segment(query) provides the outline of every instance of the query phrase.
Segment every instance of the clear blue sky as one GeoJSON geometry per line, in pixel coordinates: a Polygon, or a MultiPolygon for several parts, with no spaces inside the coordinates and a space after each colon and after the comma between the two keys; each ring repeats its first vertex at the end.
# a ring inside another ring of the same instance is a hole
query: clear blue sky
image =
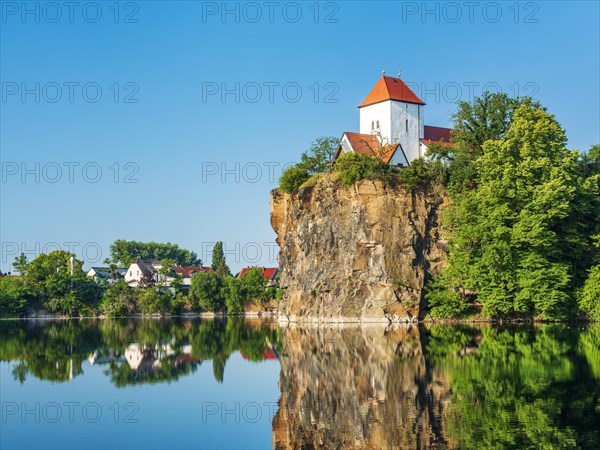
{"type": "Polygon", "coordinates": [[[250,264],[275,265],[274,235],[269,222],[269,196],[283,165],[297,159],[315,137],[358,130],[358,105],[377,81],[383,64],[389,76],[402,67],[402,77],[426,103],[425,116],[428,125],[449,126],[456,98],[468,100],[471,93],[480,94],[484,85],[514,94],[534,94],[565,127],[571,148],[586,149],[599,141],[600,14],[598,1],[477,2],[471,7],[463,2],[326,2],[227,3],[230,12],[223,17],[223,2],[120,2],[82,2],[71,10],[62,3],[29,2],[25,12],[21,2],[2,2],[0,78],[2,82],[0,141],[2,162],[1,211],[2,271],[10,270],[14,254],[24,249],[32,257],[37,250],[72,247],[90,265],[116,239],[170,241],[198,252],[205,260],[213,242],[223,239],[233,271],[250,264]],[[221,97],[222,88],[233,92],[221,97]]]}

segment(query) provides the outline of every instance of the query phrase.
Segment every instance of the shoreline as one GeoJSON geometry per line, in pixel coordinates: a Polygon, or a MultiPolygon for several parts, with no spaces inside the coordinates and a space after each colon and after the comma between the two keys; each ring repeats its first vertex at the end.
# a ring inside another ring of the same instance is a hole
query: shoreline
{"type": "Polygon", "coordinates": [[[594,323],[598,321],[584,318],[574,318],[559,320],[541,320],[533,318],[527,319],[497,319],[477,317],[461,319],[433,319],[411,320],[370,319],[345,317],[341,318],[319,317],[310,316],[289,318],[272,312],[265,312],[249,311],[249,312],[230,314],[226,313],[200,312],[195,313],[189,312],[178,314],[136,314],[113,317],[109,317],[105,315],[85,316],[68,316],[57,314],[51,314],[31,315],[23,317],[0,317],[2,321],[33,320],[81,320],[166,319],[178,318],[187,319],[210,319],[232,317],[241,317],[245,319],[257,319],[275,321],[280,326],[285,327],[331,325],[364,325],[368,326],[413,325],[425,324],[432,325],[523,325],[556,324],[571,324],[578,323],[585,324],[594,323]]]}

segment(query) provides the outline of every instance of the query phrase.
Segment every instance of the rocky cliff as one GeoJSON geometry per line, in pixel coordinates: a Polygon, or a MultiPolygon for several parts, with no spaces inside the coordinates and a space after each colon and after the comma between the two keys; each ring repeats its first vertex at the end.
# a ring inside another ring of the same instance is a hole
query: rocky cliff
{"type": "Polygon", "coordinates": [[[279,252],[280,284],[285,292],[279,308],[280,321],[322,320],[326,321],[415,321],[423,314],[423,288],[425,280],[432,274],[437,273],[445,263],[446,248],[439,235],[440,212],[446,201],[444,196],[434,192],[409,193],[400,186],[387,186],[377,181],[361,181],[350,187],[342,187],[334,176],[329,176],[314,185],[302,189],[297,193],[289,194],[274,190],[271,195],[271,223],[278,237],[279,252]]]}

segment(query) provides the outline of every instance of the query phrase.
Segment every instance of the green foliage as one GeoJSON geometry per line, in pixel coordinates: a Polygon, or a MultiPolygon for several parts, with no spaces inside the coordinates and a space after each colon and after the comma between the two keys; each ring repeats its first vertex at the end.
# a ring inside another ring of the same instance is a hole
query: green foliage
{"type": "Polygon", "coordinates": [[[217,241],[212,251],[212,268],[219,276],[224,277],[232,274],[231,272],[228,266],[227,266],[223,248],[223,244],[221,241],[217,241]]]}
{"type": "Polygon", "coordinates": [[[124,280],[121,280],[108,287],[104,294],[100,307],[100,310],[109,317],[122,317],[135,312],[136,295],[136,291],[129,287],[124,280]]]}
{"type": "Polygon", "coordinates": [[[356,152],[349,152],[338,157],[333,166],[333,170],[339,173],[340,179],[344,186],[349,186],[363,179],[376,180],[380,180],[386,183],[390,183],[393,177],[390,166],[384,163],[378,158],[372,157],[356,152]]]}
{"type": "Polygon", "coordinates": [[[589,177],[600,174],[600,144],[592,146],[586,153],[584,153],[581,157],[579,162],[584,176],[589,177]]]}
{"type": "Polygon", "coordinates": [[[477,152],[486,141],[502,138],[510,127],[514,110],[524,102],[530,99],[518,99],[510,98],[506,93],[495,93],[485,92],[481,97],[477,97],[471,103],[464,101],[458,102],[457,111],[453,116],[454,128],[452,134],[452,140],[472,152],[477,152]]]}
{"type": "Polygon", "coordinates": [[[12,265],[13,265],[14,270],[18,272],[22,277],[26,274],[28,266],[28,260],[25,254],[21,253],[18,257],[15,257],[15,259],[12,265]]]}
{"type": "Polygon", "coordinates": [[[267,281],[263,275],[263,267],[250,267],[241,279],[242,284],[247,298],[254,301],[261,302],[266,299],[266,293],[267,281]]]}
{"type": "Polygon", "coordinates": [[[457,292],[468,292],[476,296],[484,315],[495,317],[534,316],[543,319],[561,319],[573,314],[576,306],[573,293],[582,283],[596,253],[591,236],[598,228],[598,183],[594,176],[587,179],[583,176],[578,153],[567,149],[565,133],[555,119],[536,103],[524,99],[514,104],[499,96],[497,110],[489,112],[490,96],[466,111],[476,116],[472,121],[464,120],[458,138],[461,142],[448,168],[451,178],[451,195],[453,202],[444,214],[445,227],[449,234],[449,264],[444,273],[443,280],[448,292],[445,296],[438,285],[430,296],[436,304],[431,315],[442,315],[453,312],[453,307],[467,300],[457,292]],[[491,136],[500,138],[485,141],[481,147],[482,140],[491,136]],[[460,169],[457,165],[469,165],[470,169],[460,169]],[[505,131],[507,117],[513,118],[505,131]],[[459,183],[456,174],[460,172],[462,178],[459,183]],[[477,130],[469,130],[476,122],[477,130]],[[485,113],[491,117],[483,121],[485,113]],[[461,145],[470,148],[467,153],[461,145]]]}
{"type": "Polygon", "coordinates": [[[424,190],[428,187],[433,185],[442,186],[445,184],[445,171],[441,162],[437,161],[426,161],[422,157],[411,162],[410,166],[402,169],[398,173],[398,177],[401,182],[409,192],[414,193],[418,191],[424,190]]]}
{"type": "Polygon", "coordinates": [[[170,292],[157,289],[153,287],[147,287],[138,289],[137,298],[137,308],[140,313],[145,314],[162,314],[171,312],[171,301],[172,297],[170,292]]]}
{"type": "Polygon", "coordinates": [[[301,156],[301,161],[283,171],[279,181],[279,188],[285,192],[291,193],[296,191],[313,175],[325,172],[329,167],[339,144],[339,139],[331,137],[319,137],[312,144],[308,152],[304,152],[301,156]]]}
{"type": "Polygon", "coordinates": [[[279,188],[283,191],[289,193],[296,192],[300,187],[304,183],[310,178],[310,174],[305,168],[295,165],[296,166],[291,166],[284,170],[280,178],[279,183],[279,188]]]}
{"type": "Polygon", "coordinates": [[[247,297],[247,292],[244,284],[241,279],[233,277],[226,277],[224,281],[223,291],[223,295],[228,314],[237,314],[243,312],[247,297]]]}
{"type": "Polygon", "coordinates": [[[32,294],[25,284],[24,280],[20,277],[6,276],[0,276],[0,317],[21,317],[25,312],[28,301],[32,299],[32,294]]]}
{"type": "Polygon", "coordinates": [[[467,316],[473,311],[471,304],[465,301],[459,293],[454,289],[449,289],[442,276],[432,280],[427,284],[426,289],[425,296],[428,302],[428,307],[431,309],[428,317],[437,318],[459,318],[467,316]]]}
{"type": "Polygon", "coordinates": [[[138,259],[148,259],[163,260],[168,259],[172,260],[179,265],[201,265],[202,263],[197,254],[186,249],[180,248],[177,244],[165,243],[128,241],[119,239],[114,242],[110,247],[110,261],[121,266],[128,266],[138,259]]]}
{"type": "Polygon", "coordinates": [[[47,307],[52,312],[73,316],[90,314],[92,309],[98,305],[101,295],[101,291],[98,285],[87,277],[82,268],[83,263],[75,258],[68,252],[60,250],[45,254],[41,254],[29,263],[26,275],[23,277],[27,286],[36,293],[43,306],[47,307]],[[73,267],[71,269],[71,257],[73,257],[73,267]]]}
{"type": "Polygon", "coordinates": [[[596,265],[589,271],[589,275],[581,291],[579,298],[579,308],[590,316],[593,320],[600,321],[600,265],[596,265]]]}
{"type": "Polygon", "coordinates": [[[195,303],[195,305],[205,310],[213,312],[221,310],[224,306],[223,289],[223,280],[220,276],[213,272],[200,272],[193,275],[192,279],[190,292],[195,303]]]}

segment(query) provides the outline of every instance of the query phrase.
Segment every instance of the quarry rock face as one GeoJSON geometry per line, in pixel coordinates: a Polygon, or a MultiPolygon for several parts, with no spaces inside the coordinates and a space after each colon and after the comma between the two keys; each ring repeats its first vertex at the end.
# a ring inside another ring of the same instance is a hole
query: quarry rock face
{"type": "Polygon", "coordinates": [[[439,235],[440,213],[447,200],[443,194],[432,192],[411,193],[399,186],[387,186],[378,181],[363,180],[345,188],[331,175],[314,185],[291,194],[275,190],[271,194],[271,224],[276,233],[279,248],[280,285],[284,291],[278,312],[280,321],[381,321],[406,322],[418,320],[424,311],[423,288],[425,280],[433,274],[439,273],[446,261],[446,245],[439,235]]]}

